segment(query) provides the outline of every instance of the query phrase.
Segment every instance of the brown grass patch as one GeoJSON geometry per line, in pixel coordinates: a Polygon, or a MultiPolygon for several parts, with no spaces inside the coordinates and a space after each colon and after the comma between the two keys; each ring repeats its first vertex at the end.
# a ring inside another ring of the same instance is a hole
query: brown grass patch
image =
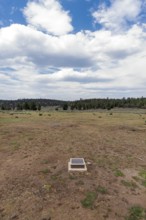
{"type": "Polygon", "coordinates": [[[97,219],[101,220],[108,219],[116,219],[120,220],[124,219],[128,212],[128,208],[134,205],[138,202],[144,208],[146,203],[145,192],[145,184],[142,184],[140,180],[132,177],[138,175],[141,171],[146,169],[146,150],[145,146],[146,142],[145,129],[146,129],[142,119],[137,113],[115,112],[111,115],[107,112],[56,112],[51,112],[50,118],[45,111],[41,117],[37,113],[21,114],[17,113],[18,119],[15,113],[0,113],[0,177],[0,220],[6,220],[14,218],[23,220],[30,219],[41,220],[45,212],[51,216],[53,220],[77,220],[85,219],[92,220],[97,219]],[[89,172],[81,173],[68,173],[67,164],[70,157],[84,157],[86,162],[90,162],[87,166],[89,172]],[[88,192],[96,192],[96,196],[92,195],[88,196],[88,192]],[[85,207],[89,201],[89,209],[85,207]],[[86,200],[82,203],[80,202],[86,200]]]}

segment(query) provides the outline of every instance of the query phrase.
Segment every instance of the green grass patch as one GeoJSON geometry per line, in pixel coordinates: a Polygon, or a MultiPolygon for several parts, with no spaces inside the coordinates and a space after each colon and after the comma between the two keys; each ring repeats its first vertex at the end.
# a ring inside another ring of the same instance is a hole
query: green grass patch
{"type": "Polygon", "coordinates": [[[46,174],[50,173],[50,170],[47,168],[44,169],[40,171],[42,174],[46,174]]]}
{"type": "Polygon", "coordinates": [[[99,167],[104,167],[105,165],[106,164],[104,159],[98,159],[94,161],[98,164],[99,167]]]}
{"type": "Polygon", "coordinates": [[[88,192],[86,195],[85,199],[82,200],[81,203],[84,208],[91,208],[92,209],[97,196],[97,193],[95,192],[88,192]]]}
{"type": "Polygon", "coordinates": [[[16,144],[18,145],[13,146],[13,150],[16,151],[20,149],[20,144],[16,144]]]}
{"type": "Polygon", "coordinates": [[[53,180],[57,180],[58,176],[56,175],[52,175],[51,178],[53,180]]]}
{"type": "Polygon", "coordinates": [[[142,178],[146,180],[146,170],[143,170],[139,172],[139,174],[142,178]]]}
{"type": "Polygon", "coordinates": [[[42,187],[48,192],[50,192],[52,187],[50,184],[46,184],[42,187]]]}
{"type": "Polygon", "coordinates": [[[121,180],[121,183],[125,186],[131,188],[136,188],[137,186],[137,184],[133,181],[129,181],[121,180]]]}
{"type": "Polygon", "coordinates": [[[96,190],[98,190],[96,191],[102,194],[107,194],[108,190],[104,187],[99,185],[96,190]]]}
{"type": "Polygon", "coordinates": [[[146,219],[146,210],[140,206],[134,206],[130,208],[129,211],[129,216],[125,218],[127,219],[125,220],[137,220],[146,219]]]}
{"type": "Polygon", "coordinates": [[[84,181],[82,180],[80,180],[75,183],[78,187],[79,186],[84,185],[84,181]]]}
{"type": "Polygon", "coordinates": [[[46,159],[42,161],[42,164],[48,164],[50,162],[48,161],[50,160],[46,159]]]}
{"type": "Polygon", "coordinates": [[[114,173],[116,177],[123,177],[125,175],[121,172],[123,171],[121,171],[117,169],[117,171],[116,169],[114,173]]]}
{"type": "Polygon", "coordinates": [[[74,180],[78,178],[77,177],[71,174],[69,174],[69,178],[70,180],[74,180]]]}
{"type": "Polygon", "coordinates": [[[19,144],[21,143],[16,142],[12,142],[11,144],[12,148],[14,151],[19,150],[21,145],[19,144]]]}
{"type": "Polygon", "coordinates": [[[143,180],[142,183],[143,186],[146,187],[146,180],[143,180]]]}
{"type": "Polygon", "coordinates": [[[25,118],[22,118],[21,116],[21,118],[17,116],[13,117],[6,117],[0,118],[0,123],[4,123],[9,124],[10,123],[15,124],[13,123],[21,122],[25,121],[25,118]],[[16,117],[17,117],[17,118],[16,119],[16,117]]]}
{"type": "Polygon", "coordinates": [[[136,181],[139,182],[140,180],[140,178],[136,176],[131,177],[136,181]]]}

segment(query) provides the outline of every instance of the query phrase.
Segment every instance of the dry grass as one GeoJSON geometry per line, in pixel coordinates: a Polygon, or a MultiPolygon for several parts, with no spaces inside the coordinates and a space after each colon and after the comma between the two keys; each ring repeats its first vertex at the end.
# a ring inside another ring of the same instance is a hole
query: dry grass
{"type": "Polygon", "coordinates": [[[145,121],[146,115],[142,112],[126,112],[112,111],[112,115],[109,111],[89,112],[44,112],[40,117],[38,112],[10,113],[8,112],[0,113],[0,197],[0,220],[14,219],[29,220],[41,220],[45,215],[51,216],[53,220],[72,220],[76,219],[80,220],[85,218],[89,220],[111,220],[116,219],[120,220],[124,219],[127,214],[130,207],[138,205],[146,209],[146,191],[145,184],[141,183],[145,180],[141,173],[146,170],[146,128],[145,121]],[[70,157],[84,157],[86,162],[90,162],[87,173],[68,173],[67,168],[67,164],[70,157]],[[91,203],[91,209],[86,208],[82,203],[88,194],[88,192],[96,192],[96,195],[91,203]],[[98,190],[100,185],[108,193],[102,193],[98,190]],[[126,185],[122,183],[132,183],[132,188],[126,185]]]}

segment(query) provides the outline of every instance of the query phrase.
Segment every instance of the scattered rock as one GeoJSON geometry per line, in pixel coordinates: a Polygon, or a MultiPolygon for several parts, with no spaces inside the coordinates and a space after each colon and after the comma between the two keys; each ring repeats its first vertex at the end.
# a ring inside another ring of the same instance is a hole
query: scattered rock
{"type": "Polygon", "coordinates": [[[51,217],[49,216],[48,217],[44,217],[40,220],[51,220],[51,217]]]}
{"type": "Polygon", "coordinates": [[[15,213],[11,215],[13,216],[10,217],[10,220],[14,220],[18,219],[18,215],[15,213]]]}
{"type": "Polygon", "coordinates": [[[50,214],[49,214],[45,212],[42,216],[41,220],[51,220],[51,218],[50,214]]]}
{"type": "Polygon", "coordinates": [[[0,212],[3,212],[4,210],[4,208],[0,207],[0,212]]]}

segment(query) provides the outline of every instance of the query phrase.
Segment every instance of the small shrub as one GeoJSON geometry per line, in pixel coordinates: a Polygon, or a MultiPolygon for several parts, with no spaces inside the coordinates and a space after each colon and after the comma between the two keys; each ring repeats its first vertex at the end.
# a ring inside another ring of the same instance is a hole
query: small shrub
{"type": "Polygon", "coordinates": [[[134,206],[130,208],[129,211],[129,216],[125,218],[127,219],[125,220],[140,220],[145,218],[146,220],[146,209],[145,211],[142,207],[138,206],[134,206]]]}
{"type": "Polygon", "coordinates": [[[93,208],[93,205],[95,201],[97,196],[96,192],[88,192],[86,195],[85,199],[81,201],[82,206],[85,208],[93,208]]]}
{"type": "Polygon", "coordinates": [[[39,113],[39,116],[42,116],[42,113],[39,113]]]}

